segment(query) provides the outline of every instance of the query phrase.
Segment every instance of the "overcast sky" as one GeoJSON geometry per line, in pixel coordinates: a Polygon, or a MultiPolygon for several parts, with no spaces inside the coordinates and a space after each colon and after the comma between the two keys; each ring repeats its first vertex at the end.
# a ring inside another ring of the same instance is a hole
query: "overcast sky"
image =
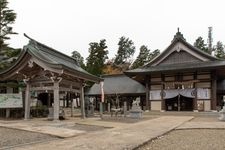
{"type": "Polygon", "coordinates": [[[83,57],[87,58],[89,45],[90,42],[98,42],[102,39],[106,39],[110,58],[114,57],[117,51],[119,38],[122,36],[126,36],[133,40],[136,47],[136,52],[135,57],[138,53],[141,45],[146,45],[152,50],[157,49],[164,50],[170,43],[177,31],[177,27],[179,27],[184,36],[189,43],[193,44],[198,36],[202,36],[207,43],[208,27],[213,26],[213,45],[219,40],[225,43],[225,1],[221,0],[146,0],[9,0],[9,7],[17,13],[17,18],[13,29],[20,35],[13,35],[11,40],[9,41],[12,47],[22,47],[28,43],[28,41],[23,35],[24,32],[31,37],[51,47],[68,55],[70,55],[73,50],[79,51],[83,57]]]}

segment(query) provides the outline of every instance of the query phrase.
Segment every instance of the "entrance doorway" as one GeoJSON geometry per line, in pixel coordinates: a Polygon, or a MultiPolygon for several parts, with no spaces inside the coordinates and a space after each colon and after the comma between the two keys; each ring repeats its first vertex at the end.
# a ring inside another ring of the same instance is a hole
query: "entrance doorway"
{"type": "Polygon", "coordinates": [[[166,108],[166,111],[193,111],[193,98],[183,97],[185,96],[179,95],[173,98],[167,99],[165,99],[166,108]]]}
{"type": "Polygon", "coordinates": [[[51,107],[51,105],[53,102],[53,94],[51,93],[40,93],[40,95],[39,93],[37,98],[40,102],[41,100],[42,105],[44,105],[48,107],[51,107]]]}

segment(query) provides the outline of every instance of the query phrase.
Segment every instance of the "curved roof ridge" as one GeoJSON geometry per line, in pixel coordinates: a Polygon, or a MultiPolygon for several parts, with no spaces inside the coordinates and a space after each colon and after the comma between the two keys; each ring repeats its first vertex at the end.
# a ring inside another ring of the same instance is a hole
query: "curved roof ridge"
{"type": "Polygon", "coordinates": [[[177,33],[174,37],[174,38],[169,46],[165,49],[156,57],[148,63],[146,64],[142,67],[141,68],[149,67],[156,61],[162,57],[166,54],[169,48],[170,48],[178,42],[180,41],[181,42],[185,45],[191,49],[192,49],[196,52],[202,55],[203,55],[212,61],[219,60],[221,60],[217,58],[199,49],[195,47],[189,43],[184,39],[183,34],[181,34],[178,30],[179,34],[177,33]]]}
{"type": "Polygon", "coordinates": [[[76,63],[76,65],[78,65],[77,61],[74,58],[67,55],[61,52],[57,51],[57,50],[42,43],[30,37],[26,34],[24,32],[24,36],[28,38],[30,41],[28,45],[31,44],[33,44],[38,47],[39,46],[40,46],[47,49],[52,50],[50,51],[43,49],[40,50],[43,51],[52,55],[54,55],[58,57],[60,57],[64,59],[65,58],[70,61],[76,63]],[[54,53],[51,53],[52,52],[54,53]]]}

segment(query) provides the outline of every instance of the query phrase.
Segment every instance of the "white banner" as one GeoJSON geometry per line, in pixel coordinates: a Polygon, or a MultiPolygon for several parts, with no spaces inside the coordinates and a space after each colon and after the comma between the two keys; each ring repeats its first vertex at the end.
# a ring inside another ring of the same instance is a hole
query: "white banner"
{"type": "Polygon", "coordinates": [[[0,108],[21,108],[23,107],[22,98],[22,94],[0,94],[0,108]]]}
{"type": "Polygon", "coordinates": [[[204,89],[206,88],[198,88],[197,91],[197,98],[200,99],[210,99],[211,95],[210,89],[206,89],[208,88],[204,89]]]}
{"type": "Polygon", "coordinates": [[[153,90],[155,91],[150,91],[150,100],[161,100],[161,90],[153,90]]]}

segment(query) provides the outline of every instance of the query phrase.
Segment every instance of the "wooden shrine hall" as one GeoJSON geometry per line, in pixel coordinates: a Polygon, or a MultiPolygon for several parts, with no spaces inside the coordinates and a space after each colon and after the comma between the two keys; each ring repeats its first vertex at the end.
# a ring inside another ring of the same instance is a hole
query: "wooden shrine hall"
{"type": "Polygon", "coordinates": [[[79,96],[80,100],[81,110],[81,115],[83,119],[85,117],[84,104],[84,86],[86,81],[95,82],[93,83],[98,83],[102,80],[95,76],[90,74],[81,68],[78,64],[75,59],[57,51],[25,35],[30,41],[24,48],[16,62],[9,68],[1,72],[0,73],[0,81],[14,80],[17,81],[24,81],[26,86],[25,91],[25,103],[24,107],[25,109],[25,113],[24,118],[29,120],[30,116],[31,94],[33,92],[41,93],[44,92],[52,93],[53,97],[53,106],[54,110],[53,115],[54,120],[59,120],[60,98],[61,94],[69,93],[74,94],[79,96]]]}
{"type": "Polygon", "coordinates": [[[178,31],[171,43],[162,53],[147,64],[137,69],[126,71],[125,74],[135,80],[145,85],[146,89],[146,105],[148,110],[173,111],[213,111],[217,110],[221,106],[222,100],[222,96],[225,95],[224,81],[225,77],[225,61],[217,58],[203,51],[196,48],[187,42],[179,30],[178,31]]]}

